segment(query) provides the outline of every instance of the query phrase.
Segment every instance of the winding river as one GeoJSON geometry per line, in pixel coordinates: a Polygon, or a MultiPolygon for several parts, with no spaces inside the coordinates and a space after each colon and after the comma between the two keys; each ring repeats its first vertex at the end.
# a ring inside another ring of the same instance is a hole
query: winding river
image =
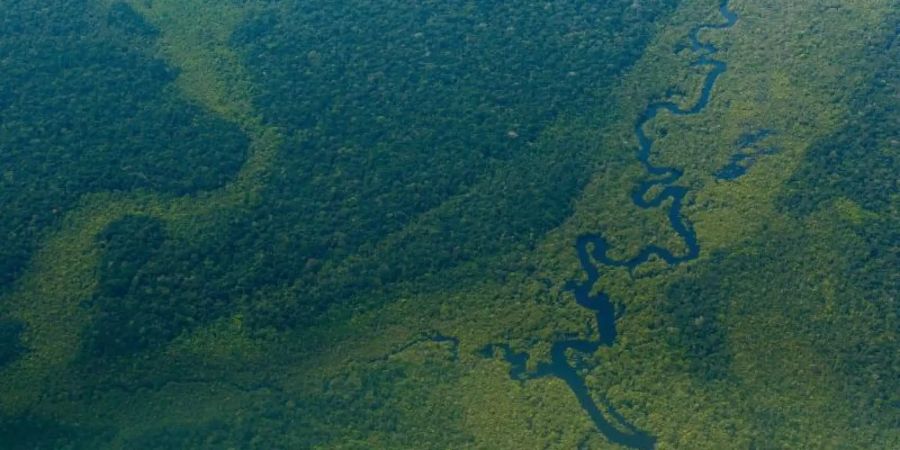
{"type": "Polygon", "coordinates": [[[626,259],[616,259],[608,256],[609,244],[600,234],[581,235],[576,242],[577,255],[587,278],[584,282],[570,281],[566,288],[572,292],[578,305],[594,312],[599,330],[599,340],[572,339],[554,342],[551,351],[551,363],[540,363],[535,371],[527,371],[526,366],[529,356],[526,352],[514,353],[507,344],[491,344],[483,350],[483,356],[490,357],[499,349],[511,367],[510,376],[515,379],[524,380],[553,376],[566,383],[599,431],[611,442],[637,449],[651,449],[655,447],[656,438],[630,424],[605,398],[595,399],[578,373],[579,365],[570,361],[566,354],[571,350],[593,355],[601,346],[612,346],[616,338],[616,311],[608,295],[604,291],[592,296],[591,290],[602,275],[598,266],[622,267],[633,269],[647,261],[654,255],[672,266],[697,258],[700,251],[695,232],[682,216],[681,211],[687,188],[674,185],[684,173],[675,167],[656,166],[650,161],[654,142],[644,131],[644,126],[663,110],[680,117],[701,113],[709,103],[716,80],[727,70],[727,63],[712,58],[719,51],[712,43],[700,41],[700,34],[705,30],[730,28],[738,21],[738,15],[729,9],[729,0],[721,0],[719,10],[725,21],[720,23],[705,23],[692,28],[689,35],[691,51],[698,56],[693,66],[707,66],[711,69],[705,76],[699,97],[691,107],[683,108],[671,101],[650,103],[637,119],[634,128],[639,146],[636,155],[647,174],[646,180],[640,182],[632,192],[632,201],[639,207],[645,209],[659,207],[665,200],[672,199],[667,215],[672,229],[684,240],[687,251],[679,256],[657,245],[646,245],[636,256],[626,259]],[[654,197],[647,199],[648,193],[657,186],[663,187],[654,197]]]}

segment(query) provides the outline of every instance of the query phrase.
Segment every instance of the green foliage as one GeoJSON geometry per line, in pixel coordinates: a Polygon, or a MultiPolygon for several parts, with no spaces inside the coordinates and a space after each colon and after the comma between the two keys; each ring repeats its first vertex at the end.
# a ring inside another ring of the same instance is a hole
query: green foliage
{"type": "Polygon", "coordinates": [[[173,331],[167,327],[172,315],[168,298],[151,295],[140,295],[146,293],[143,280],[148,276],[144,268],[167,238],[162,222],[148,217],[129,216],[109,225],[98,237],[99,244],[104,251],[98,289],[88,304],[97,310],[86,336],[85,346],[90,353],[101,355],[127,354],[138,351],[172,338],[173,331]]]}
{"type": "MultiPolygon", "coordinates": [[[[834,317],[824,322],[812,321],[797,332],[811,335],[822,354],[832,361],[844,381],[847,401],[855,405],[857,424],[884,422],[895,427],[900,417],[896,408],[900,383],[897,376],[897,356],[892,338],[898,329],[896,300],[900,294],[900,282],[897,277],[900,266],[900,233],[897,203],[900,151],[897,132],[900,115],[896,102],[900,87],[900,43],[894,33],[871,43],[856,64],[869,73],[867,81],[852,97],[849,117],[837,131],[812,147],[799,170],[786,186],[779,206],[789,214],[805,217],[824,229],[823,234],[811,235],[795,245],[816,248],[819,242],[827,242],[840,257],[831,272],[838,278],[834,317]]],[[[895,14],[885,22],[896,31],[899,18],[895,14]]]]}
{"type": "Polygon", "coordinates": [[[154,38],[159,35],[159,31],[151,25],[127,3],[121,2],[115,2],[109,8],[107,22],[111,28],[119,30],[126,35],[144,38],[154,38]]]}
{"type": "MultiPolygon", "coordinates": [[[[310,324],[333,305],[377,305],[387,297],[385,287],[415,284],[416,289],[441,291],[502,264],[509,271],[510,252],[524,253],[571,212],[571,201],[587,180],[599,152],[590,129],[598,125],[570,117],[571,124],[561,128],[556,119],[573,114],[599,100],[595,86],[603,86],[637,56],[655,16],[672,6],[665,4],[638,12],[612,5],[591,12],[574,3],[560,6],[552,18],[542,8],[529,7],[527,17],[511,13],[505,5],[479,5],[478,20],[503,22],[486,24],[459,17],[455,6],[429,12],[437,16],[448,15],[434,33],[437,39],[462,39],[474,29],[488,33],[455,54],[448,49],[439,72],[423,75],[405,45],[424,45],[414,32],[356,36],[315,44],[336,46],[328,53],[352,52],[343,69],[327,69],[298,84],[292,66],[310,55],[302,43],[314,39],[297,23],[314,10],[297,7],[298,16],[278,17],[265,11],[236,34],[263,89],[257,102],[269,120],[292,130],[302,126],[295,120],[314,116],[323,123],[299,132],[277,158],[277,169],[254,210],[218,214],[202,236],[164,242],[132,240],[119,251],[107,246],[107,258],[118,259],[130,252],[140,256],[140,275],[113,273],[119,263],[101,265],[101,291],[92,302],[96,316],[88,332],[95,352],[120,354],[151,349],[197,326],[240,311],[254,328],[294,328],[310,324]],[[392,72],[364,83],[385,83],[379,91],[394,100],[386,102],[365,96],[358,65],[385,70],[393,65],[392,72]],[[527,86],[514,79],[526,63],[512,59],[547,57],[572,54],[541,65],[527,86]],[[499,39],[508,27],[526,27],[547,33],[546,39],[499,39]],[[251,297],[253,291],[291,287],[293,294],[270,299],[251,297]],[[440,275],[454,266],[481,260],[478,270],[451,277],[440,275]],[[611,28],[619,29],[615,39],[628,41],[620,47],[597,45],[598,38],[608,42],[611,28]],[[336,111],[324,103],[352,101],[357,106],[336,111]],[[422,86],[411,93],[405,77],[421,77],[422,86]],[[396,55],[375,51],[375,38],[383,48],[402,52],[396,55]],[[282,22],[295,30],[290,34],[278,34],[282,22]],[[267,60],[258,62],[253,55],[265,48],[267,60]],[[452,66],[458,75],[439,75],[452,66]],[[284,48],[273,54],[273,41],[284,48]],[[582,70],[580,78],[567,73],[582,70]]],[[[404,19],[438,6],[396,6],[367,19],[367,10],[329,3],[321,14],[353,13],[354,20],[380,20],[408,28],[404,19]]],[[[114,6],[115,23],[134,23],[127,8],[114,6]]],[[[336,27],[330,16],[314,15],[317,25],[336,27]]]]}
{"type": "Polygon", "coordinates": [[[306,433],[309,444],[340,448],[354,441],[383,448],[420,448],[424,449],[463,448],[472,440],[460,426],[460,413],[454,406],[452,381],[460,375],[450,360],[431,359],[421,362],[402,361],[389,363],[378,362],[343,374],[328,382],[321,393],[308,397],[299,406],[305,410],[317,410],[319,414],[308,416],[306,433]],[[422,417],[420,412],[422,405],[432,410],[430,417],[422,417]],[[366,411],[362,417],[360,411],[366,411]]]}
{"type": "Polygon", "coordinates": [[[19,357],[24,350],[21,344],[21,334],[24,327],[20,322],[9,319],[0,318],[0,367],[1,367],[19,357]]]}
{"type": "Polygon", "coordinates": [[[50,448],[62,450],[76,450],[96,448],[97,443],[104,438],[109,439],[108,430],[96,429],[90,429],[35,417],[7,417],[0,414],[0,440],[4,449],[13,450],[32,450],[40,448],[50,448]]]}
{"type": "Polygon", "coordinates": [[[218,230],[228,234],[211,233],[191,240],[168,237],[160,221],[147,217],[127,217],[112,224],[98,236],[104,255],[101,263],[98,290],[88,303],[94,318],[86,331],[88,353],[97,356],[126,356],[158,348],[183,333],[237,311],[238,300],[243,300],[255,288],[277,282],[278,276],[287,277],[278,265],[262,262],[251,254],[235,251],[247,230],[216,222],[218,230]]]}
{"type": "MultiPolygon", "coordinates": [[[[571,241],[580,233],[603,231],[623,259],[637,243],[673,247],[665,210],[629,210],[634,164],[634,119],[649,99],[689,100],[704,68],[688,67],[682,48],[690,28],[715,14],[719,1],[621,0],[601,2],[310,0],[229,1],[202,0],[62,1],[52,5],[26,0],[0,6],[0,315],[0,417],[0,448],[390,448],[592,448],[607,445],[559,379],[511,380],[504,361],[475,355],[486,343],[506,341],[538,368],[555,340],[595,334],[595,320],[560,287],[580,274],[571,241]],[[50,229],[57,249],[74,235],[81,244],[54,265],[55,252],[41,251],[37,270],[19,277],[50,229]],[[2,295],[18,278],[34,285],[26,294],[2,295]],[[59,302],[40,302],[45,283],[57,294],[59,302]],[[247,146],[253,147],[250,180],[246,181],[247,146]],[[420,337],[437,331],[457,339],[435,340],[420,337]],[[19,395],[8,386],[27,386],[33,395],[19,395]],[[244,21],[225,46],[230,29],[244,15],[244,21]],[[77,359],[59,354],[81,347],[77,359]]],[[[603,267],[602,289],[621,307],[617,344],[590,354],[571,352],[590,392],[671,448],[895,447],[899,398],[896,348],[898,282],[896,88],[898,55],[895,38],[868,41],[866,54],[826,63],[838,46],[828,28],[869,30],[864,7],[842,0],[842,24],[831,23],[824,4],[775,12],[767,2],[734,2],[743,19],[728,34],[707,30],[729,64],[704,115],[659,117],[648,126],[659,143],[654,158],[685,170],[685,219],[697,228],[701,257],[674,267],[655,260],[633,270],[603,267]],[[773,153],[729,183],[713,179],[747,131],[772,128],[773,153]],[[850,111],[834,132],[821,132],[845,107],[850,111]],[[845,97],[833,95],[836,80],[847,84],[845,97]],[[804,153],[807,136],[825,136],[804,153]]]]}
{"type": "Polygon", "coordinates": [[[865,87],[853,96],[849,108],[852,113],[837,132],[814,145],[803,164],[789,183],[781,203],[782,208],[792,214],[805,216],[829,201],[844,196],[870,210],[886,211],[900,191],[897,174],[900,170],[900,139],[897,134],[900,112],[897,106],[897,97],[900,93],[900,43],[894,34],[868,45],[864,55],[855,63],[861,65],[860,70],[873,71],[865,87]]]}
{"type": "MultiPolygon", "coordinates": [[[[251,445],[253,432],[249,427],[240,427],[236,429],[228,424],[217,421],[198,425],[182,426],[177,425],[156,427],[126,441],[127,448],[138,450],[163,449],[180,449],[251,448],[260,448],[251,445]]],[[[280,446],[270,447],[271,449],[284,448],[280,446]]]]}
{"type": "Polygon", "coordinates": [[[4,4],[0,38],[0,58],[5,62],[0,84],[0,208],[5,212],[0,219],[0,289],[8,286],[21,272],[39,237],[85,193],[145,189],[180,195],[221,186],[237,172],[246,154],[247,138],[233,125],[207,114],[175,95],[168,87],[177,73],[159,60],[148,56],[152,50],[152,31],[126,6],[116,5],[108,16],[114,30],[107,32],[105,21],[95,16],[85,1],[69,0],[48,7],[42,2],[26,1],[4,4]]]}
{"type": "Polygon", "coordinates": [[[703,262],[703,266],[696,269],[699,273],[686,276],[675,281],[668,289],[664,307],[667,318],[661,325],[669,343],[684,353],[692,374],[705,381],[719,380],[728,376],[732,356],[727,345],[727,326],[721,322],[721,317],[727,313],[729,300],[740,294],[741,290],[732,278],[731,274],[744,274],[753,259],[744,256],[733,258],[719,254],[703,262]]]}
{"type": "Polygon", "coordinates": [[[290,273],[300,274],[298,302],[277,305],[266,317],[281,316],[285,323],[300,324],[315,320],[315,311],[367,297],[380,286],[409,281],[465,263],[532,248],[544,233],[561,223],[602,152],[589,130],[602,124],[576,120],[581,114],[600,109],[612,79],[634,61],[650,36],[652,21],[672,8],[674,2],[650,2],[636,10],[623,0],[607,4],[502,2],[412,4],[358,1],[288,3],[257,14],[234,37],[261,89],[255,101],[266,120],[294,134],[275,164],[280,168],[264,192],[265,200],[244,221],[249,232],[237,248],[259,249],[290,273]]]}

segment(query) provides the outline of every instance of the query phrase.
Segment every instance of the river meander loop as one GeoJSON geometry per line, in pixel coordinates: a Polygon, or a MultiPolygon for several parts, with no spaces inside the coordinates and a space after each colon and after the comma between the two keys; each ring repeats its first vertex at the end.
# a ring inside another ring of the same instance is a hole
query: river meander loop
{"type": "Polygon", "coordinates": [[[644,127],[662,111],[678,116],[696,115],[708,106],[716,80],[727,70],[727,63],[713,58],[718,50],[712,43],[700,41],[700,34],[705,30],[718,30],[730,28],[737,22],[738,16],[728,6],[729,0],[721,0],[719,11],[725,22],[698,25],[689,32],[690,50],[698,56],[692,66],[709,66],[710,70],[704,78],[699,97],[691,107],[683,108],[671,101],[650,103],[636,120],[634,129],[638,143],[636,157],[647,173],[647,177],[636,186],[631,195],[633,203],[643,209],[656,208],[671,198],[667,215],[672,229],[685,241],[686,253],[677,255],[667,249],[651,244],[646,246],[636,255],[627,259],[616,259],[608,256],[609,244],[600,234],[585,234],[576,239],[576,250],[580,263],[587,276],[584,282],[570,281],[566,288],[572,291],[578,305],[594,312],[599,332],[598,340],[570,339],[554,342],[551,351],[551,363],[540,363],[535,371],[527,371],[526,366],[529,355],[524,352],[514,354],[508,345],[489,345],[484,350],[484,356],[492,356],[496,349],[502,350],[505,359],[511,365],[510,377],[523,380],[552,376],[560,379],[567,384],[596,427],[610,442],[637,449],[651,449],[655,447],[655,438],[646,432],[638,429],[617,412],[607,399],[592,396],[584,381],[578,374],[578,365],[569,361],[569,350],[593,355],[600,346],[613,346],[616,336],[616,311],[608,295],[602,291],[592,296],[591,291],[601,276],[600,266],[634,268],[649,260],[654,255],[672,266],[697,258],[700,251],[695,232],[682,216],[681,209],[688,188],[674,185],[684,172],[674,167],[656,166],[650,161],[653,149],[653,140],[645,134],[644,127]],[[647,194],[657,186],[661,187],[655,196],[648,200],[647,194]]]}

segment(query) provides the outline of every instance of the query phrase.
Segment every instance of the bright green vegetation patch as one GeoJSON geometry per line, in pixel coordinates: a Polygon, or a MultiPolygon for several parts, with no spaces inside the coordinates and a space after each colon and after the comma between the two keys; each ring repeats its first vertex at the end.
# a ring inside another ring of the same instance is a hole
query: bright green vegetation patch
{"type": "Polygon", "coordinates": [[[3,68],[0,80],[0,207],[4,212],[0,217],[0,290],[9,286],[23,270],[39,239],[83,194],[97,192],[147,190],[180,195],[219,187],[234,176],[245,158],[248,141],[237,127],[209,114],[182,99],[170,86],[178,72],[152,56],[155,31],[127,6],[117,3],[105,16],[86,1],[55,2],[51,8],[45,2],[21,1],[4,3],[0,39],[0,60],[3,68]]]}

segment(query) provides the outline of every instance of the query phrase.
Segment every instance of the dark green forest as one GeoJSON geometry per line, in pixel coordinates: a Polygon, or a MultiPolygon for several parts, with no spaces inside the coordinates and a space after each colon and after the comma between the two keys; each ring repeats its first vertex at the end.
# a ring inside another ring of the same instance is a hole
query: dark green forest
{"type": "Polygon", "coordinates": [[[221,186],[235,174],[245,157],[247,140],[235,126],[186,102],[168,88],[179,71],[152,55],[147,48],[157,32],[124,3],[114,7],[103,18],[84,1],[61,1],[51,7],[39,2],[15,2],[3,5],[0,50],[3,60],[3,76],[0,80],[0,141],[3,145],[0,163],[3,169],[0,228],[5,243],[0,250],[0,288],[6,290],[21,273],[44,231],[55,224],[85,194],[107,191],[153,190],[171,195],[184,195],[221,186]]]}
{"type": "Polygon", "coordinates": [[[900,363],[897,340],[900,284],[900,161],[900,9],[890,0],[799,1],[789,9],[776,0],[437,1],[323,0],[0,0],[0,449],[277,449],[897,448],[900,444],[900,363]],[[606,261],[592,252],[589,268],[575,246],[579,239],[596,234],[611,247],[606,261]],[[575,287],[587,281],[592,301],[608,301],[608,309],[585,307],[575,287]],[[633,199],[645,183],[657,183],[640,198],[660,197],[659,203],[645,208],[633,199]],[[644,132],[653,140],[647,160],[636,159],[644,132]],[[666,101],[689,113],[645,112],[666,101]],[[722,72],[710,78],[711,60],[722,62],[722,72]],[[631,265],[645,249],[665,249],[631,265]]]}

